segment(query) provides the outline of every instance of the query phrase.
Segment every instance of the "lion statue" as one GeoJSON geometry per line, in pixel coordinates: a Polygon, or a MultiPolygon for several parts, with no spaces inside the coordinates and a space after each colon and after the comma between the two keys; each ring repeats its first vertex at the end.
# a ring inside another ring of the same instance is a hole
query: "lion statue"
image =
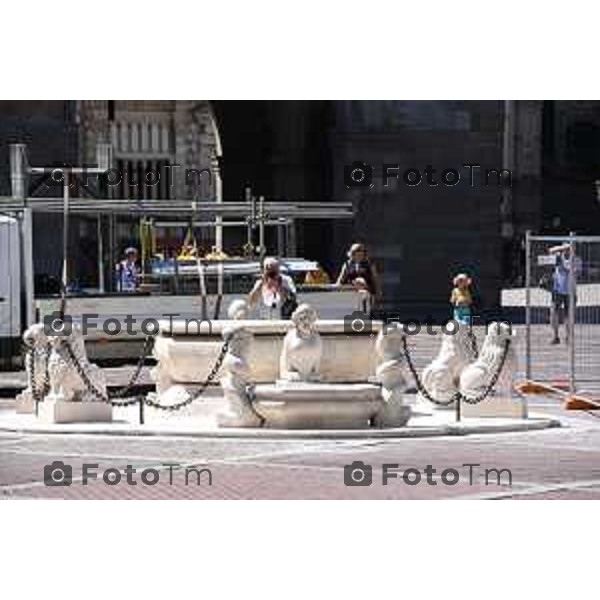
{"type": "Polygon", "coordinates": [[[228,318],[232,320],[244,320],[248,318],[249,312],[249,307],[247,302],[243,299],[235,299],[229,304],[227,312],[228,318]]]}
{"type": "Polygon", "coordinates": [[[283,342],[283,347],[280,359],[280,376],[283,381],[318,381],[320,377],[320,364],[322,352],[322,341],[316,327],[318,316],[317,311],[311,306],[305,303],[297,307],[290,317],[294,327],[286,335],[283,342]]]}
{"type": "Polygon", "coordinates": [[[421,380],[423,386],[432,397],[443,402],[451,400],[458,391],[460,375],[465,367],[473,360],[474,356],[469,334],[469,325],[455,322],[456,334],[443,333],[441,347],[437,357],[422,371],[421,380]]]}
{"type": "Polygon", "coordinates": [[[79,325],[73,324],[69,335],[53,336],[49,337],[51,349],[48,361],[48,368],[50,388],[49,398],[62,401],[96,401],[100,399],[98,396],[106,397],[107,393],[105,375],[99,367],[89,362],[86,352],[82,333],[79,325]],[[77,361],[86,376],[94,390],[90,390],[72,362],[72,358],[77,361]],[[67,348],[67,344],[72,349],[70,354],[67,348]]]}
{"type": "Polygon", "coordinates": [[[467,398],[479,396],[492,383],[493,378],[500,368],[504,359],[504,363],[495,386],[496,390],[501,389],[510,396],[512,379],[516,366],[516,356],[514,350],[514,345],[511,341],[514,335],[511,325],[506,322],[494,322],[489,325],[479,358],[464,369],[460,377],[460,390],[467,398]],[[509,341],[508,350],[505,346],[509,341]]]}

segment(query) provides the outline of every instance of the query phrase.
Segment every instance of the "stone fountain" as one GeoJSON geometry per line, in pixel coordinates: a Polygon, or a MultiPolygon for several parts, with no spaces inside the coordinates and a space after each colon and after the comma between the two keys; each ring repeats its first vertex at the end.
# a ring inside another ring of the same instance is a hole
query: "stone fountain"
{"type": "Polygon", "coordinates": [[[279,359],[279,376],[274,382],[254,385],[250,380],[248,367],[252,336],[247,328],[241,324],[224,331],[223,338],[229,341],[229,350],[223,365],[224,375],[221,380],[225,405],[218,424],[225,427],[255,427],[259,425],[270,428],[289,429],[351,429],[375,427],[399,427],[405,425],[410,416],[410,408],[403,404],[403,391],[406,387],[400,350],[402,332],[399,326],[384,335],[380,332],[376,345],[383,362],[377,369],[375,381],[353,382],[329,382],[321,380],[321,363],[323,352],[323,342],[317,326],[317,312],[309,304],[301,304],[293,314],[290,328],[285,335],[279,359]]]}
{"type": "MultiPolygon", "coordinates": [[[[405,427],[413,412],[405,400],[414,378],[426,397],[447,401],[460,397],[464,417],[526,417],[523,403],[515,401],[513,388],[516,359],[510,323],[492,323],[477,357],[467,328],[460,325],[455,335],[443,335],[438,356],[418,376],[410,357],[404,325],[397,323],[371,323],[372,331],[346,332],[344,321],[319,320],[316,310],[308,304],[299,305],[289,321],[250,321],[246,301],[238,300],[231,303],[227,320],[211,322],[207,330],[189,331],[188,322],[162,322],[153,350],[158,365],[151,371],[157,387],[148,405],[176,411],[171,416],[199,416],[203,428],[254,428],[324,430],[342,430],[405,427]],[[211,382],[219,383],[221,389],[209,386],[211,382]],[[190,412],[177,410],[189,406],[190,412]]],[[[113,415],[103,371],[88,360],[81,330],[76,324],[67,336],[46,336],[42,324],[35,324],[25,334],[28,387],[17,397],[16,406],[19,413],[37,413],[39,420],[56,423],[111,421],[113,415]]],[[[417,413],[424,415],[423,406],[417,406],[417,413]]]]}

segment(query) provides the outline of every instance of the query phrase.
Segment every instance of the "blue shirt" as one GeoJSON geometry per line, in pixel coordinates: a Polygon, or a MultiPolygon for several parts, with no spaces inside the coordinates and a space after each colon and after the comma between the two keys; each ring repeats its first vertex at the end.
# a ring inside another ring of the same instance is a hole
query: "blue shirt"
{"type": "Polygon", "coordinates": [[[137,287],[139,279],[139,270],[136,264],[125,259],[119,263],[120,286],[122,291],[134,291],[137,287]]]}
{"type": "MultiPolygon", "coordinates": [[[[553,293],[568,295],[570,292],[571,259],[565,258],[562,254],[558,254],[555,269],[553,275],[553,293]]],[[[575,273],[577,273],[577,257],[575,257],[573,263],[575,267],[575,273]]]]}

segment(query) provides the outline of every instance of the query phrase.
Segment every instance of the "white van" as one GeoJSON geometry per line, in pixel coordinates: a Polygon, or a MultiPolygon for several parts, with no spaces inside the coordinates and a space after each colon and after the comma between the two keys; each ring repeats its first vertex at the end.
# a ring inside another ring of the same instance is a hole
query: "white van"
{"type": "Polygon", "coordinates": [[[21,337],[21,286],[19,225],[16,219],[0,215],[0,367],[6,368],[11,366],[15,353],[17,356],[21,337]]]}

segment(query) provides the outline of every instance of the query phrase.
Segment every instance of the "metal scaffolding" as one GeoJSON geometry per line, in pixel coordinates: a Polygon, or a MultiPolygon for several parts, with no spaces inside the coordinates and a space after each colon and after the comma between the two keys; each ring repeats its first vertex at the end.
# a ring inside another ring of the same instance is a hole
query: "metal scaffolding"
{"type": "Polygon", "coordinates": [[[68,241],[69,220],[72,215],[98,218],[98,252],[99,286],[103,292],[104,271],[103,254],[106,247],[110,250],[114,244],[114,223],[119,216],[136,217],[142,219],[155,218],[158,222],[195,227],[208,227],[215,228],[217,240],[222,240],[223,227],[247,227],[247,244],[257,249],[262,260],[265,253],[265,226],[274,226],[278,227],[278,249],[281,245],[281,227],[292,228],[296,219],[352,219],[354,215],[353,204],[348,202],[269,200],[254,197],[250,189],[246,189],[245,200],[200,202],[196,199],[137,199],[70,196],[71,190],[70,179],[78,174],[99,174],[108,170],[112,162],[112,147],[106,143],[97,145],[97,167],[32,167],[28,161],[26,144],[11,144],[11,197],[0,197],[0,212],[12,214],[19,218],[21,226],[21,258],[26,304],[26,326],[34,322],[33,251],[32,213],[59,213],[63,215],[63,261],[62,278],[63,295],[67,289],[69,268],[68,241]],[[29,195],[29,180],[31,175],[51,175],[55,183],[62,183],[62,197],[39,197],[29,195]],[[102,233],[101,220],[106,214],[113,225],[109,230],[109,239],[106,245],[102,233]],[[258,230],[258,246],[254,246],[254,232],[258,230]]]}

